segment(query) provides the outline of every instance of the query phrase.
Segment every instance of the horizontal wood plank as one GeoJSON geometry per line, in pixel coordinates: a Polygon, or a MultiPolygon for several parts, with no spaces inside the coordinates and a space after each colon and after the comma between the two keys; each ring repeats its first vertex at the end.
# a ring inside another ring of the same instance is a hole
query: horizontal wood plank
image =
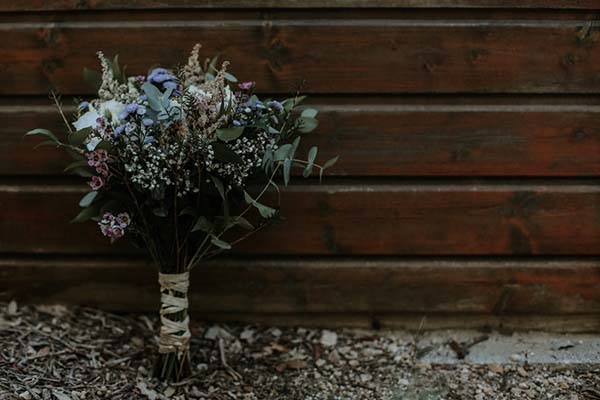
{"type": "MultiPolygon", "coordinates": [[[[326,313],[337,314],[365,313],[375,317],[388,314],[419,315],[427,314],[488,315],[498,316],[526,314],[537,315],[582,315],[600,312],[600,261],[569,259],[560,260],[412,259],[315,258],[303,259],[246,259],[226,258],[208,262],[192,273],[191,298],[192,310],[197,313],[270,314],[326,313]]],[[[3,257],[0,261],[0,300],[16,299],[29,302],[86,304],[114,310],[145,311],[156,310],[159,298],[155,267],[137,259],[69,258],[37,259],[3,257]]]]}
{"type": "MultiPolygon", "coordinates": [[[[319,158],[325,160],[337,155],[341,156],[337,166],[330,171],[330,175],[369,176],[594,176],[600,173],[600,129],[597,122],[600,114],[600,104],[489,104],[481,102],[472,105],[464,100],[445,100],[452,104],[404,103],[394,99],[386,99],[387,103],[370,103],[351,100],[329,99],[330,104],[323,104],[318,97],[311,106],[320,110],[320,128],[304,140],[300,153],[304,154],[313,143],[319,147],[319,158]]],[[[5,123],[0,126],[0,147],[8,150],[0,161],[0,175],[59,175],[69,159],[62,152],[50,147],[43,147],[33,151],[36,139],[23,140],[23,133],[36,127],[44,127],[58,133],[66,130],[55,108],[49,105],[29,104],[0,106],[0,117],[5,123]]]]}
{"type": "MultiPolygon", "coordinates": [[[[335,182],[331,178],[326,185],[292,185],[284,191],[282,204],[285,221],[263,231],[238,248],[238,254],[348,255],[440,255],[543,254],[548,255],[597,254],[600,247],[600,186],[591,182],[560,181],[501,183],[410,181],[393,180],[386,182],[335,182]]],[[[81,225],[67,223],[77,212],[77,202],[86,190],[82,187],[59,185],[0,185],[0,238],[0,253],[131,253],[125,246],[108,244],[93,223],[81,225]]]]}
{"type": "Polygon", "coordinates": [[[600,54],[596,47],[598,33],[591,22],[582,17],[578,20],[544,19],[404,19],[402,11],[389,11],[387,18],[361,19],[359,15],[351,19],[326,19],[326,15],[302,19],[284,18],[275,12],[263,14],[261,19],[212,19],[191,10],[158,20],[155,14],[142,14],[131,20],[95,20],[71,15],[68,19],[57,16],[48,17],[48,21],[15,22],[5,19],[0,24],[4,84],[0,88],[0,95],[43,95],[51,85],[64,94],[90,93],[80,76],[82,68],[96,66],[95,52],[99,45],[106,54],[119,54],[131,73],[142,73],[156,63],[170,65],[176,60],[184,60],[195,42],[202,42],[207,55],[220,54],[232,63],[231,69],[241,80],[256,80],[260,90],[275,93],[293,93],[299,89],[308,93],[598,93],[600,89],[598,69],[600,54]]]}
{"type": "Polygon", "coordinates": [[[284,0],[230,0],[226,1],[218,0],[130,0],[125,2],[117,0],[22,0],[17,2],[13,0],[0,0],[0,11],[45,11],[62,10],[66,11],[79,10],[107,10],[162,9],[185,8],[189,9],[260,8],[539,8],[562,9],[598,9],[600,6],[596,0],[450,0],[284,0]]]}

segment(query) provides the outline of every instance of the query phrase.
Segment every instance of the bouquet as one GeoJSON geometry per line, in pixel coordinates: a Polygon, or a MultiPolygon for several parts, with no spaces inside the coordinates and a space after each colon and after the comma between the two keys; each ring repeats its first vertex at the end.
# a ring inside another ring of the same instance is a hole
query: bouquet
{"type": "Polygon", "coordinates": [[[217,68],[217,58],[200,60],[200,46],[196,44],[185,66],[175,70],[155,67],[146,75],[126,76],[116,57],[111,61],[98,51],[102,72],[84,70],[84,77],[95,83],[98,97],[90,102],[80,102],[73,123],[67,120],[58,95],[53,97],[68,130],[65,141],[46,129],[34,129],[25,135],[42,135],[47,139],[39,144],[60,147],[70,154],[74,160],[65,170],[86,177],[90,190],[78,203],[82,209],[72,222],[95,221],[101,233],[112,242],[124,238],[147,251],[158,267],[161,298],[158,355],[154,375],[163,380],[181,380],[190,374],[188,301],[189,271],[207,258],[221,253],[270,223],[279,216],[279,190],[276,180],[280,175],[287,186],[293,168],[300,168],[305,178],[318,170],[319,176],[338,159],[332,159],[321,165],[315,163],[318,147],[311,147],[305,158],[298,158],[296,154],[302,135],[317,128],[317,111],[309,108],[296,109],[304,97],[297,96],[283,101],[261,100],[254,94],[255,84],[251,82],[238,83],[235,77],[227,72],[227,61],[217,68]],[[269,191],[271,200],[269,204],[263,199],[269,191]]]}

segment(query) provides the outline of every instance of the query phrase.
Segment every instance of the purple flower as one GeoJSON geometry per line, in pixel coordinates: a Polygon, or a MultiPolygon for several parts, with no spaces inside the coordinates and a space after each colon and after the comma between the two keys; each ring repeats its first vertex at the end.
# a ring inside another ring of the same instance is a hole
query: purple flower
{"type": "Polygon", "coordinates": [[[267,103],[269,107],[278,111],[279,112],[283,111],[283,106],[280,102],[273,100],[267,103]]]}
{"type": "Polygon", "coordinates": [[[108,177],[109,173],[109,168],[107,164],[108,163],[103,162],[96,166],[96,171],[104,177],[108,177]]]}
{"type": "Polygon", "coordinates": [[[238,85],[240,89],[245,90],[250,90],[253,86],[254,88],[255,82],[251,81],[246,81],[248,82],[243,82],[238,85]]]}
{"type": "Polygon", "coordinates": [[[89,182],[88,183],[92,190],[96,191],[100,189],[100,188],[104,186],[104,180],[99,176],[93,176],[89,182]]]}
{"type": "Polygon", "coordinates": [[[125,212],[120,213],[116,216],[109,212],[105,212],[102,217],[102,218],[98,223],[102,234],[110,238],[112,243],[117,239],[123,237],[125,233],[125,229],[130,225],[131,221],[129,214],[125,212]]]}

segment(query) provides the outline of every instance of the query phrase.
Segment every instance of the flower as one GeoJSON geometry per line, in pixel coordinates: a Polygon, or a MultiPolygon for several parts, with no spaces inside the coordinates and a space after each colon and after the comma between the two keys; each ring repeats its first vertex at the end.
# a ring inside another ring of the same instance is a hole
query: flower
{"type": "Polygon", "coordinates": [[[89,182],[88,183],[92,190],[96,191],[103,187],[104,185],[104,180],[99,176],[93,176],[89,182]]]}
{"type": "Polygon", "coordinates": [[[123,237],[125,233],[125,229],[130,225],[131,221],[129,214],[125,212],[120,213],[116,216],[109,212],[105,212],[102,217],[102,218],[98,223],[102,234],[110,238],[112,243],[117,239],[123,237]]]}
{"type": "Polygon", "coordinates": [[[255,84],[255,82],[251,81],[246,81],[248,82],[243,82],[238,85],[240,89],[245,90],[249,90],[253,88],[255,84]]]}

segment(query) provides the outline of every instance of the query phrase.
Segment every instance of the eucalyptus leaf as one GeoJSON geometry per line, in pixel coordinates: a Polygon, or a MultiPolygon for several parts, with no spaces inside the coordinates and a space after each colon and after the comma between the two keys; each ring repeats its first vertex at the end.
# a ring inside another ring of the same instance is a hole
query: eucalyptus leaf
{"type": "Polygon", "coordinates": [[[244,163],[240,156],[228,147],[225,143],[219,142],[213,142],[211,145],[214,152],[214,157],[219,161],[227,162],[237,164],[244,163]]]}
{"type": "Polygon", "coordinates": [[[250,231],[255,229],[255,227],[246,219],[244,217],[238,216],[239,217],[232,218],[230,225],[236,225],[241,227],[242,228],[250,231]]]}
{"type": "Polygon", "coordinates": [[[221,181],[217,177],[211,176],[211,179],[213,183],[217,189],[221,197],[225,202],[226,200],[225,190],[221,181]]]}
{"type": "Polygon", "coordinates": [[[276,210],[261,203],[255,200],[245,191],[244,192],[244,198],[247,204],[251,204],[252,205],[259,211],[260,215],[264,218],[271,218],[275,216],[277,211],[278,210],[276,210]]]}
{"type": "Polygon", "coordinates": [[[216,132],[217,137],[221,140],[227,142],[234,140],[240,137],[244,131],[244,127],[231,127],[229,128],[217,129],[216,132]]]}
{"type": "Polygon", "coordinates": [[[193,232],[199,230],[207,233],[211,232],[215,229],[214,228],[212,224],[206,217],[202,216],[200,216],[197,220],[193,227],[191,231],[193,232]]]}
{"type": "Polygon", "coordinates": [[[231,245],[228,243],[224,241],[213,235],[211,235],[211,243],[218,247],[222,249],[231,249],[231,245]]]}
{"type": "Polygon", "coordinates": [[[306,117],[302,116],[298,118],[298,120],[300,124],[298,130],[299,132],[304,133],[308,133],[314,130],[318,125],[318,120],[314,118],[306,117]]]}
{"type": "Polygon", "coordinates": [[[274,152],[273,156],[273,160],[276,161],[282,161],[287,158],[293,146],[293,145],[288,143],[281,146],[274,152]]]}
{"type": "Polygon", "coordinates": [[[96,197],[97,197],[98,193],[97,191],[91,191],[88,193],[80,200],[79,205],[81,207],[86,207],[90,206],[96,197]]]}
{"type": "Polygon", "coordinates": [[[315,160],[318,152],[318,150],[317,146],[314,146],[309,149],[307,160],[307,164],[306,167],[303,172],[303,177],[307,178],[308,177],[312,174],[314,163],[315,160]]]}
{"type": "Polygon", "coordinates": [[[314,109],[309,108],[305,108],[301,113],[301,117],[312,118],[316,118],[318,111],[314,109]]]}
{"type": "Polygon", "coordinates": [[[287,186],[289,182],[290,178],[290,176],[291,166],[292,162],[290,158],[286,158],[283,162],[283,169],[284,185],[287,186]]]}

